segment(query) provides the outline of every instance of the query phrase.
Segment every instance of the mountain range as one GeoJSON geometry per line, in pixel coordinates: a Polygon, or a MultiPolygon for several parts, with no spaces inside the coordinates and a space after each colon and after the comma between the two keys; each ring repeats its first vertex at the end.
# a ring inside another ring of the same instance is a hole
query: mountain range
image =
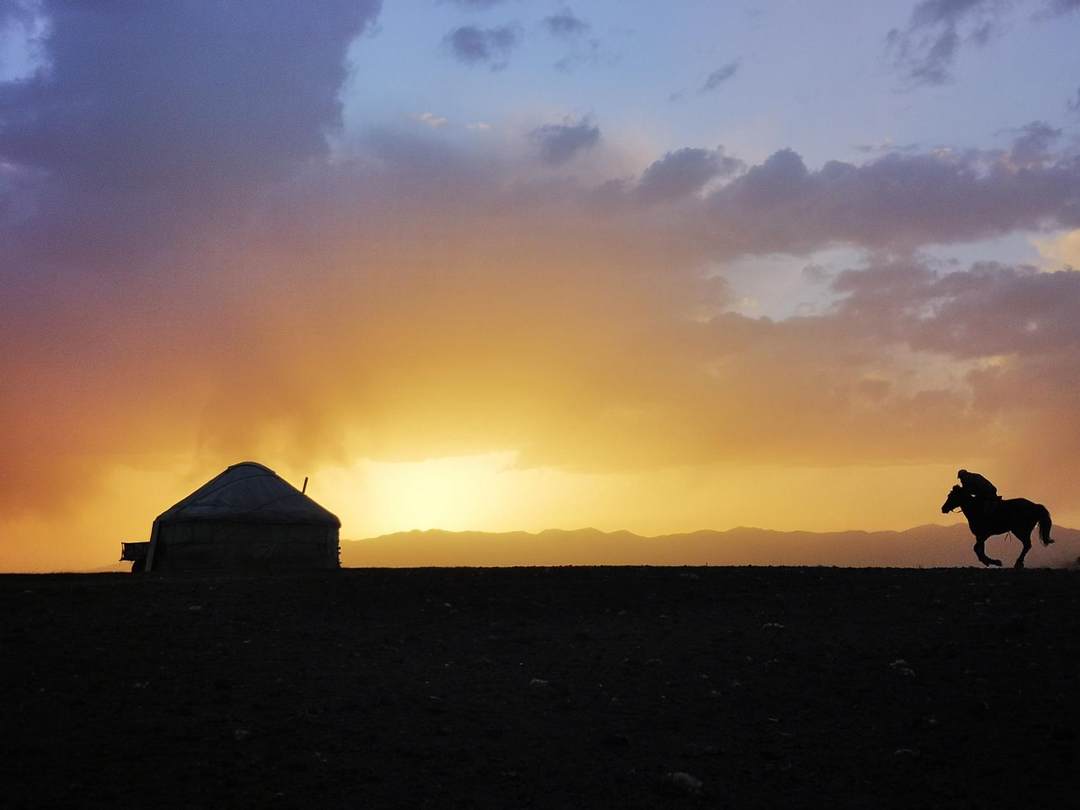
{"type": "MultiPolygon", "coordinates": [[[[636,565],[815,565],[862,567],[929,567],[978,565],[971,548],[973,540],[966,525],[929,524],[901,531],[786,532],[744,527],[721,531],[708,530],[649,537],[625,531],[604,532],[593,528],[500,533],[434,530],[401,532],[362,540],[341,541],[341,562],[344,567],[636,565]]],[[[1076,564],[1080,550],[1080,531],[1055,527],[1052,534],[1057,543],[1047,548],[1033,537],[1033,549],[1026,559],[1029,567],[1063,567],[1076,564]]],[[[1020,543],[1012,536],[999,536],[988,541],[987,552],[1010,566],[1020,551],[1020,543]]]]}

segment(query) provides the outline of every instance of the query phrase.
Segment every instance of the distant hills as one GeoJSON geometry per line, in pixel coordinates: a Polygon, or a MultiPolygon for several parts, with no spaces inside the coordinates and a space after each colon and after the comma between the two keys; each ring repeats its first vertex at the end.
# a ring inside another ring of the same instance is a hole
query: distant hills
{"type": "MultiPolygon", "coordinates": [[[[930,524],[902,531],[787,532],[741,527],[725,531],[707,530],[647,538],[627,531],[605,532],[595,529],[494,533],[480,532],[412,531],[341,543],[341,562],[347,567],[631,565],[799,565],[925,567],[978,565],[971,548],[973,540],[965,523],[946,526],[930,524]]],[[[1034,548],[1027,558],[1029,567],[1064,567],[1075,563],[1080,553],[1080,531],[1056,527],[1052,533],[1056,543],[1047,548],[1033,537],[1034,548]]],[[[990,539],[987,552],[1010,567],[1021,549],[1018,541],[1010,536],[990,539]]]]}

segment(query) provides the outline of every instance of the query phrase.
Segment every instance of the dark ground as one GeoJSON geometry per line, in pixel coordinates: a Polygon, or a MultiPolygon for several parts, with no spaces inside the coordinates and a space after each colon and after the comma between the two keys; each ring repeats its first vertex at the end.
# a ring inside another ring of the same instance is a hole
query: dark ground
{"type": "Polygon", "coordinates": [[[1071,571],[583,568],[576,569],[356,570],[310,577],[159,578],[124,575],[0,576],[1,804],[6,807],[619,807],[772,806],[949,807],[1060,806],[1076,792],[1080,639],[1080,573],[1071,571]]]}

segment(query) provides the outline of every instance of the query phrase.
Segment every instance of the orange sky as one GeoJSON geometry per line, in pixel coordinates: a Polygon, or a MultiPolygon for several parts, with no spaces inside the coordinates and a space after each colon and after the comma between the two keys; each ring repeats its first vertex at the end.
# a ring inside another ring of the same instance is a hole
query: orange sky
{"type": "MultiPolygon", "coordinates": [[[[368,197],[296,208],[291,226],[279,232],[272,211],[245,229],[207,225],[161,258],[162,272],[107,282],[97,274],[49,292],[47,313],[17,313],[7,326],[18,350],[2,360],[9,385],[0,407],[5,443],[2,569],[86,568],[111,561],[121,539],[145,539],[153,516],[232,462],[257,459],[298,483],[308,474],[315,497],[342,517],[345,537],[432,526],[489,530],[591,526],[651,533],[740,525],[809,529],[900,528],[932,521],[959,465],[986,472],[1005,493],[1047,501],[1059,522],[1080,522],[1080,502],[1067,485],[1074,387],[1067,377],[1076,362],[1054,349],[1029,348],[1027,327],[967,302],[919,258],[873,260],[841,281],[819,313],[776,320],[735,313],[723,280],[700,274],[694,253],[637,212],[595,212],[573,198],[499,203],[506,190],[485,188],[455,200],[429,198],[426,187],[383,212],[368,197]],[[911,306],[948,308],[952,325],[909,315],[911,306]],[[176,269],[212,265],[196,283],[176,269]],[[984,355],[966,349],[985,335],[993,341],[984,355]]],[[[1075,296],[1072,273],[1021,273],[999,279],[969,273],[962,281],[992,309],[1004,284],[1051,329],[1072,316],[1057,296],[1075,296]]]]}
{"type": "MultiPolygon", "coordinates": [[[[310,475],[310,494],[341,517],[346,539],[412,528],[499,530],[591,526],[650,534],[745,525],[810,530],[902,528],[943,519],[938,509],[960,466],[985,472],[1004,493],[1045,501],[1060,524],[1080,524],[1080,496],[1072,485],[1080,443],[1080,272],[1073,270],[1080,241],[1080,163],[1063,128],[1019,121],[993,144],[851,149],[838,133],[836,160],[804,158],[795,145],[743,137],[741,154],[723,146],[725,127],[690,145],[669,144],[652,129],[609,124],[583,109],[553,112],[550,103],[513,94],[501,119],[451,129],[441,117],[412,112],[345,124],[343,92],[363,81],[345,60],[373,32],[379,3],[326,3],[326,25],[298,26],[288,9],[251,18],[243,3],[220,10],[150,5],[119,24],[105,7],[80,13],[52,3],[40,70],[0,83],[0,447],[0,570],[85,569],[112,563],[122,540],[146,539],[153,517],[232,462],[257,459],[297,484],[310,475]],[[188,34],[206,45],[189,53],[188,34]]],[[[493,64],[481,78],[501,83],[504,68],[493,64]]]]}
{"type": "MultiPolygon", "coordinates": [[[[1018,421],[1015,437],[978,412],[979,386],[998,385],[1014,360],[944,359],[941,352],[897,346],[862,323],[862,313],[835,312],[777,322],[724,313],[724,287],[673,267],[667,241],[618,222],[580,225],[581,211],[508,213],[432,212],[426,202],[395,212],[408,226],[364,216],[325,230],[316,254],[304,254],[269,230],[245,235],[214,258],[219,272],[192,290],[171,279],[130,279],[124,288],[84,290],[51,313],[57,331],[18,354],[22,385],[3,403],[15,450],[6,475],[5,569],[86,567],[110,561],[121,539],[144,539],[155,515],[231,462],[261,460],[296,483],[310,475],[312,495],[343,518],[343,537],[427,527],[492,530],[592,526],[655,533],[739,525],[813,529],[900,528],[941,519],[938,508],[959,464],[986,471],[1007,494],[1055,494],[1039,476],[1044,420],[1029,422],[1032,404],[985,415],[1018,421]]],[[[206,261],[205,242],[196,241],[173,262],[206,261]]],[[[1075,501],[1050,501],[1059,520],[1069,521],[1075,501]]]]}

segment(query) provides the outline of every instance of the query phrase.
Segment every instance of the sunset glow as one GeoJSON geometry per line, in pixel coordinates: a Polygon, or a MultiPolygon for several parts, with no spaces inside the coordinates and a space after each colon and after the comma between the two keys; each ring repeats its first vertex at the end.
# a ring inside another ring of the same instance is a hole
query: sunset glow
{"type": "Polygon", "coordinates": [[[781,529],[895,529],[948,520],[937,509],[961,465],[987,473],[1004,493],[1045,501],[1059,524],[1080,525],[1080,494],[1073,485],[1080,433],[1080,55],[1077,4],[1032,0],[1012,4],[836,1],[823,13],[801,4],[679,4],[658,16],[652,2],[543,3],[332,0],[313,15],[304,3],[88,4],[20,0],[0,3],[0,342],[0,570],[89,569],[113,563],[120,540],[146,539],[154,516],[232,463],[251,458],[269,466],[341,517],[343,539],[415,529],[510,531],[591,526],[650,534],[750,525],[781,529]]]}
{"type": "Polygon", "coordinates": [[[443,458],[409,462],[368,462],[353,468],[326,468],[317,475],[318,497],[329,503],[341,504],[340,516],[347,525],[357,527],[364,537],[405,530],[441,528],[459,530],[500,522],[500,503],[505,494],[501,471],[513,458],[507,454],[443,458]]]}

